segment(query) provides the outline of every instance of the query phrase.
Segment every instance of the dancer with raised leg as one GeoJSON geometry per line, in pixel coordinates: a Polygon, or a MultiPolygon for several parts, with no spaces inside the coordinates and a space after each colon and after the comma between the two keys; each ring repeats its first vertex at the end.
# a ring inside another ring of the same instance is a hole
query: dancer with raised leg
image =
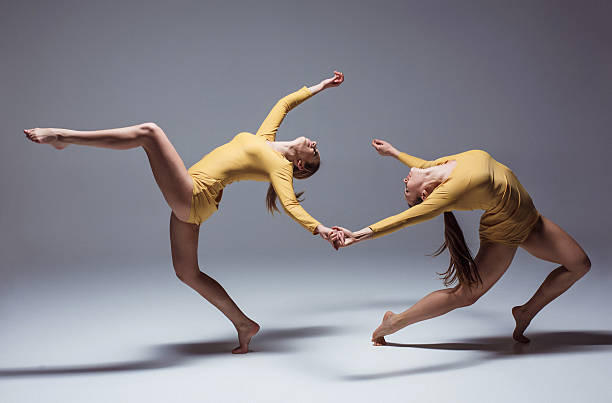
{"type": "Polygon", "coordinates": [[[172,211],[170,219],[170,238],[173,264],[178,278],[201,295],[222,312],[234,325],[238,333],[239,346],[232,353],[247,353],[250,340],[259,330],[259,325],[244,314],[220,284],[200,270],[197,255],[199,226],[218,209],[224,187],[237,180],[270,181],[266,199],[269,211],[279,210],[276,204],[277,197],[288,215],[310,232],[328,240],[331,230],[309,215],[301,206],[293,189],[293,178],[304,179],[314,174],[319,169],[320,159],[317,143],[305,137],[299,137],[291,141],[276,141],[276,133],[286,114],[302,102],[322,90],[340,85],[344,79],[343,73],[335,71],[334,76],[308,88],[304,87],[278,101],[268,115],[255,135],[244,132],[238,134],[229,142],[210,152],[188,170],[163,130],[154,123],[145,123],[133,126],[108,130],[84,131],[50,128],[25,129],[24,134],[33,142],[50,145],[60,150],[71,144],[83,145],[121,150],[142,147],[147,154],[154,177],[165,199],[172,211]]]}
{"type": "Polygon", "coordinates": [[[390,311],[385,313],[381,325],[373,332],[372,341],[377,345],[385,344],[384,337],[412,324],[444,314],[457,308],[472,305],[494,285],[508,268],[519,246],[534,256],[561,265],[550,273],[529,301],[511,310],[516,323],[512,338],[525,344],[530,341],[523,333],[535,315],[549,303],[564,292],[590,270],[590,260],[575,240],[552,221],[540,215],[527,192],[510,169],[492,158],[488,153],[480,150],[473,150],[428,161],[400,152],[387,142],[374,138],[372,145],[380,155],[394,157],[412,168],[404,180],[404,196],[410,208],[399,214],[389,217],[356,232],[337,226],[329,238],[335,247],[344,247],[368,239],[381,237],[404,227],[422,222],[444,213],[445,242],[433,255],[438,255],[448,248],[450,255],[450,264],[446,272],[441,274],[445,287],[458,282],[454,288],[447,288],[430,293],[404,312],[396,314],[390,311]],[[474,259],[451,210],[471,210],[484,209],[479,228],[480,248],[474,259]]]}

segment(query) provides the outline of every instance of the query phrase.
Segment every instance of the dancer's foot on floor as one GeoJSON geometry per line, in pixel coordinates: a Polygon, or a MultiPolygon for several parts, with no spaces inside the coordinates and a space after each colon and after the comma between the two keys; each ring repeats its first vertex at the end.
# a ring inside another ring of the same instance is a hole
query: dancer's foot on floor
{"type": "Polygon", "coordinates": [[[392,325],[392,319],[395,315],[392,311],[388,311],[384,314],[382,322],[377,329],[373,332],[372,339],[375,345],[383,345],[387,343],[384,339],[384,336],[394,333],[396,330],[392,325]]]}
{"type": "Polygon", "coordinates": [[[373,345],[376,346],[381,346],[386,345],[386,341],[384,337],[382,336],[375,339],[373,339],[373,345]]]}
{"type": "Polygon", "coordinates": [[[234,354],[244,354],[248,352],[249,343],[252,337],[259,331],[260,327],[256,322],[250,320],[247,324],[237,327],[239,343],[240,345],[231,351],[234,354]]]}
{"type": "Polygon", "coordinates": [[[516,326],[513,333],[513,337],[517,342],[524,343],[529,343],[530,339],[524,336],[524,332],[530,323],[531,319],[526,311],[520,306],[515,306],[517,307],[512,308],[512,314],[516,322],[516,326]]]}
{"type": "Polygon", "coordinates": [[[24,129],[24,133],[28,139],[34,142],[41,144],[48,144],[59,150],[63,149],[69,145],[59,140],[57,134],[53,129],[49,128],[35,128],[33,129],[24,129]]]}

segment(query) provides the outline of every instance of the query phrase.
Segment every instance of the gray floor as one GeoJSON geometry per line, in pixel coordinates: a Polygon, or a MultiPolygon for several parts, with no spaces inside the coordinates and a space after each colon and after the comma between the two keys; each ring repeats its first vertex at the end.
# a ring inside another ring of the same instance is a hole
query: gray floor
{"type": "Polygon", "coordinates": [[[542,312],[529,329],[530,346],[516,345],[510,338],[513,325],[509,308],[529,297],[553,266],[530,259],[521,251],[510,270],[492,290],[474,306],[405,329],[388,338],[395,346],[373,347],[368,338],[387,308],[398,312],[440,285],[433,272],[445,262],[428,258],[375,260],[351,255],[342,258],[292,262],[284,267],[281,259],[232,259],[231,263],[211,259],[209,272],[223,284],[247,313],[262,324],[262,332],[251,342],[252,352],[242,357],[229,354],[236,341],[231,325],[221,315],[173,277],[168,261],[156,266],[84,266],[58,270],[51,267],[23,267],[3,283],[0,310],[0,402],[210,402],[465,401],[603,402],[612,399],[608,378],[612,354],[612,321],[608,310],[610,277],[596,266],[588,276],[542,312]]]}

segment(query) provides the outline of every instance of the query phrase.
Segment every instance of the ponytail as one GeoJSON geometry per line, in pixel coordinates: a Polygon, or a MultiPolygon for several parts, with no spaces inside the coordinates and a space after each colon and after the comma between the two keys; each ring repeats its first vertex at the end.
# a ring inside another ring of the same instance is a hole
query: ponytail
{"type": "Polygon", "coordinates": [[[461,286],[465,286],[470,287],[475,284],[482,282],[478,269],[470,251],[466,243],[461,229],[453,213],[451,212],[444,212],[444,235],[445,241],[433,254],[433,256],[439,256],[444,250],[448,248],[450,256],[450,262],[447,271],[441,273],[437,273],[443,281],[445,286],[449,286],[456,282],[461,286]]]}

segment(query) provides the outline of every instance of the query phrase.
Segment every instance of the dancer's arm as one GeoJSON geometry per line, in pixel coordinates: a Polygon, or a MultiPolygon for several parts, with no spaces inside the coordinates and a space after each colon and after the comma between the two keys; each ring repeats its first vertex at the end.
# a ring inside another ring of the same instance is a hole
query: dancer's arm
{"type": "Polygon", "coordinates": [[[271,183],[285,212],[294,220],[301,225],[307,230],[313,234],[320,234],[325,239],[327,239],[327,234],[330,230],[305,211],[296,198],[293,186],[292,166],[288,165],[282,169],[278,169],[271,173],[270,178],[271,183]]]}
{"type": "Polygon", "coordinates": [[[373,139],[372,145],[377,151],[380,155],[385,156],[391,156],[399,160],[406,165],[412,167],[421,168],[425,168],[430,167],[435,165],[435,161],[429,161],[416,157],[410,155],[405,153],[398,150],[389,143],[383,140],[373,139]]]}
{"type": "Polygon", "coordinates": [[[343,74],[336,71],[334,77],[322,81],[317,85],[309,87],[304,86],[299,90],[284,97],[276,103],[258,130],[256,135],[263,136],[269,141],[275,141],[276,134],[279,127],[287,113],[307,99],[324,89],[337,86],[343,82],[344,78],[343,74]]]}
{"type": "Polygon", "coordinates": [[[341,227],[332,227],[336,232],[331,235],[330,242],[337,242],[335,245],[342,247],[365,240],[384,236],[410,225],[417,224],[429,220],[450,209],[454,199],[450,194],[455,193],[443,188],[438,188],[433,192],[421,203],[408,209],[401,213],[384,219],[373,224],[358,231],[354,232],[341,227]]]}
{"type": "Polygon", "coordinates": [[[334,70],[334,76],[330,78],[322,80],[320,83],[307,88],[313,95],[325,89],[339,86],[344,81],[344,77],[343,73],[334,70]]]}

